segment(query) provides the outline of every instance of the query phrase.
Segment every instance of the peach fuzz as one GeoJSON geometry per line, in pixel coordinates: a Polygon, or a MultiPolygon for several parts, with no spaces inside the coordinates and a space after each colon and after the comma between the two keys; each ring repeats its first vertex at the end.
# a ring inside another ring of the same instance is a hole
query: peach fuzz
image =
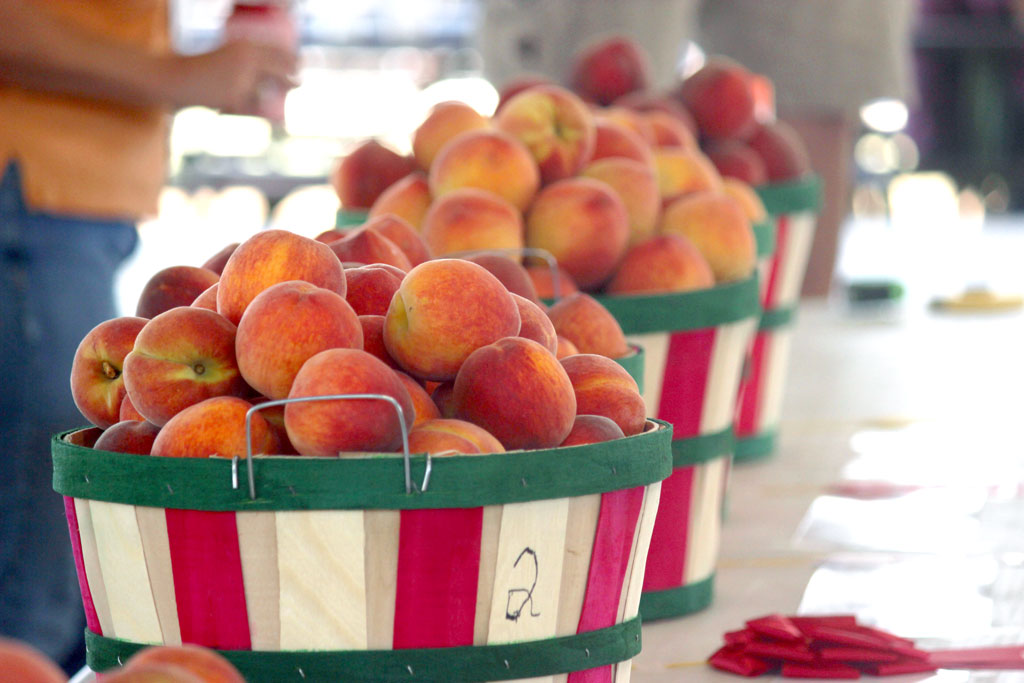
{"type": "Polygon", "coordinates": [[[506,102],[493,118],[494,125],[523,143],[529,150],[539,169],[542,184],[547,184],[573,176],[589,161],[593,153],[595,141],[595,126],[594,117],[587,105],[576,95],[567,89],[553,85],[538,85],[521,92],[506,102]]]}
{"type": "Polygon", "coordinates": [[[657,178],[652,167],[627,158],[608,158],[593,162],[583,169],[580,175],[605,182],[612,188],[623,202],[627,212],[629,228],[629,243],[635,243],[653,234],[656,228],[661,209],[661,200],[657,178]]]}
{"type": "Polygon", "coordinates": [[[566,439],[562,442],[561,447],[566,447],[603,442],[621,438],[625,436],[622,430],[613,420],[605,416],[584,414],[576,416],[572,429],[566,439]]]}
{"type": "Polygon", "coordinates": [[[385,189],[415,170],[415,161],[396,152],[382,145],[373,138],[359,143],[351,152],[340,159],[330,174],[330,180],[344,209],[369,209],[385,189]]]}
{"type": "Polygon", "coordinates": [[[612,35],[594,40],[586,44],[573,55],[569,81],[571,89],[587,101],[607,105],[629,93],[646,89],[651,79],[651,68],[648,55],[638,42],[626,35],[612,35]]]}
{"type": "Polygon", "coordinates": [[[418,265],[424,261],[428,260],[431,256],[417,228],[413,227],[407,220],[395,214],[379,214],[368,218],[362,227],[374,229],[383,236],[391,241],[403,252],[410,262],[410,266],[418,265]]]}
{"type": "Polygon", "coordinates": [[[427,420],[440,417],[440,411],[423,386],[409,375],[399,370],[393,370],[409,393],[414,409],[414,418],[411,423],[414,427],[427,420]]]}
{"type": "Polygon", "coordinates": [[[425,173],[417,171],[406,176],[384,190],[368,211],[368,218],[373,219],[385,214],[392,214],[406,221],[414,228],[418,230],[426,213],[432,201],[431,193],[425,173]]]}
{"type": "Polygon", "coordinates": [[[72,363],[70,378],[70,388],[74,403],[85,419],[103,430],[119,421],[121,404],[126,394],[123,375],[125,357],[132,351],[137,337],[148,321],[142,318],[127,316],[104,321],[92,328],[83,338],[76,350],[72,363]]]}
{"type": "Polygon", "coordinates": [[[470,188],[463,188],[448,193],[436,200],[426,215],[422,228],[423,238],[433,256],[439,257],[482,249],[521,249],[523,245],[523,225],[521,213],[513,206],[497,195],[487,191],[470,188]]]}
{"type": "Polygon", "coordinates": [[[505,449],[497,438],[480,426],[464,420],[449,418],[436,418],[418,424],[410,434],[410,452],[429,452],[434,455],[441,454],[450,450],[465,454],[504,453],[505,449]]]}
{"type": "Polygon", "coordinates": [[[302,281],[288,281],[271,286],[255,297],[239,322],[235,342],[235,352],[239,370],[247,383],[260,394],[272,399],[282,399],[288,396],[294,377],[307,359],[321,351],[332,348],[363,348],[363,332],[356,313],[348,302],[336,293],[302,281]]]}
{"type": "Polygon", "coordinates": [[[456,416],[480,426],[495,436],[507,450],[552,448],[562,443],[571,429],[576,413],[576,402],[571,382],[563,367],[550,351],[534,341],[518,337],[506,337],[474,351],[463,364],[454,382],[452,399],[456,416]]]}
{"type": "Polygon", "coordinates": [[[157,663],[177,667],[197,676],[205,683],[245,683],[245,680],[240,673],[224,656],[213,650],[202,646],[191,644],[163,645],[146,647],[131,656],[125,666],[129,670],[144,664],[157,663]]]}
{"type": "Polygon", "coordinates": [[[532,281],[540,299],[553,299],[560,298],[579,291],[579,288],[574,279],[565,269],[558,265],[554,273],[549,264],[529,265],[525,266],[527,273],[532,281]],[[555,272],[557,272],[557,284],[556,281],[555,272]]]}
{"type": "Polygon", "coordinates": [[[643,431],[646,420],[646,406],[635,381],[629,373],[613,360],[601,355],[582,353],[567,357],[560,361],[572,384],[577,404],[577,414],[603,415],[614,421],[627,437],[643,431]]]}
{"type": "Polygon", "coordinates": [[[138,299],[135,315],[144,318],[151,318],[174,307],[191,305],[200,294],[218,282],[219,276],[210,269],[181,265],[162,269],[149,278],[144,286],[138,299]]]}
{"type": "Polygon", "coordinates": [[[629,158],[653,168],[654,159],[650,144],[635,131],[617,122],[598,118],[595,124],[595,148],[590,163],[605,158],[622,157],[629,158]]]}
{"type": "MultiPolygon", "coordinates": [[[[300,454],[312,456],[334,456],[344,452],[376,451],[393,452],[401,446],[403,425],[393,405],[385,401],[372,399],[337,399],[286,404],[285,424],[289,439],[300,454]]],[[[362,350],[350,349],[331,349],[319,353],[307,360],[295,378],[289,398],[296,398],[346,394],[383,394],[391,397],[399,404],[406,429],[414,421],[414,406],[407,390],[394,371],[377,358],[362,350]]]]}
{"type": "Polygon", "coordinates": [[[612,274],[626,248],[629,237],[629,218],[624,203],[608,184],[591,178],[576,177],[559,181],[544,188],[538,195],[526,218],[526,246],[547,250],[570,275],[582,290],[596,288],[612,274]]]}
{"type": "Polygon", "coordinates": [[[494,192],[522,212],[531,203],[540,185],[540,172],[529,149],[522,143],[510,135],[496,130],[480,130],[463,133],[450,140],[439,152],[429,172],[428,180],[430,192],[435,199],[457,189],[472,188],[494,192]]]}
{"type": "Polygon", "coordinates": [[[714,275],[705,257],[690,240],[680,234],[659,234],[631,247],[606,289],[607,293],[615,295],[648,294],[690,291],[712,287],[715,283],[714,275]]]}
{"type": "Polygon", "coordinates": [[[482,266],[498,279],[510,293],[517,294],[535,303],[540,303],[536,288],[527,270],[519,261],[518,254],[486,253],[470,254],[462,258],[482,266]]]}
{"type": "Polygon", "coordinates": [[[241,244],[228,259],[221,277],[217,293],[217,311],[236,325],[245,309],[255,296],[271,285],[290,280],[303,280],[335,292],[344,297],[346,284],[341,263],[330,247],[314,240],[283,230],[272,229],[259,232],[241,244]]]}
{"type": "Polygon", "coordinates": [[[754,108],[755,104],[750,72],[735,60],[719,56],[711,56],[701,68],[683,81],[678,92],[683,103],[693,115],[702,134],[711,138],[741,138],[747,135],[755,124],[754,108]]]}
{"type": "Polygon", "coordinates": [[[689,150],[682,148],[663,147],[655,149],[654,154],[659,190],[663,205],[683,195],[699,191],[721,189],[722,181],[718,171],[706,156],[698,150],[689,150]]]}
{"type": "Polygon", "coordinates": [[[419,167],[424,170],[429,170],[437,154],[443,145],[460,133],[472,130],[483,129],[489,127],[489,119],[467,104],[457,101],[447,101],[436,104],[412,134],[412,145],[413,155],[419,167]]]}
{"type": "Polygon", "coordinates": [[[56,663],[40,650],[26,642],[8,637],[0,636],[0,669],[7,680],[13,683],[67,683],[68,678],[56,663]]]}
{"type": "Polygon", "coordinates": [[[144,455],[149,455],[160,428],[144,420],[128,419],[117,423],[106,429],[99,437],[93,447],[97,450],[144,455]]]}
{"type": "Polygon", "coordinates": [[[620,324],[604,306],[590,295],[580,292],[564,298],[554,304],[548,311],[548,315],[555,327],[556,333],[568,339],[577,349],[579,353],[592,353],[617,358],[627,355],[630,351],[620,324]]]}
{"type": "MultiPolygon", "coordinates": [[[[247,457],[246,415],[253,404],[238,397],[221,396],[204,400],[188,407],[178,413],[161,429],[152,446],[151,455],[159,457],[177,457],[206,458],[213,455],[229,458],[236,456],[247,457]]],[[[275,454],[279,445],[271,427],[257,411],[251,417],[251,428],[253,454],[275,454]]]]}
{"type": "Polygon", "coordinates": [[[347,232],[341,239],[332,242],[327,246],[337,257],[341,263],[359,263],[367,265],[379,263],[392,265],[404,271],[410,270],[412,266],[408,258],[400,248],[392,241],[373,228],[365,226],[347,232]]]}
{"type": "Polygon", "coordinates": [[[513,293],[512,296],[518,307],[521,321],[521,325],[518,336],[536,341],[546,348],[554,355],[557,351],[557,336],[553,324],[545,311],[537,304],[523,297],[513,293]]]}
{"type": "Polygon", "coordinates": [[[707,259],[717,283],[749,278],[756,265],[756,242],[750,221],[745,214],[742,206],[733,198],[721,192],[701,192],[680,198],[668,205],[663,214],[660,226],[661,232],[681,234],[689,239],[707,259]]]}
{"type": "Polygon", "coordinates": [[[346,268],[345,273],[347,285],[346,301],[351,305],[357,315],[385,315],[393,297],[406,273],[395,266],[377,263],[358,267],[346,268]]]}
{"type": "Polygon", "coordinates": [[[390,355],[408,372],[416,378],[441,381],[454,378],[463,361],[476,349],[502,338],[518,334],[520,327],[519,311],[511,295],[500,281],[479,265],[461,259],[440,259],[423,263],[409,272],[393,298],[385,318],[384,343],[390,355]]]}

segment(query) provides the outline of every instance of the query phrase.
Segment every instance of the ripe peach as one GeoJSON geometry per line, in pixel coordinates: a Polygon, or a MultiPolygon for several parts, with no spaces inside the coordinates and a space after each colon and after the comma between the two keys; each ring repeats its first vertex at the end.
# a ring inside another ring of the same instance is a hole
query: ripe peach
{"type": "Polygon", "coordinates": [[[610,294],[628,294],[682,292],[712,287],[715,283],[714,275],[705,257],[690,240],[680,234],[667,233],[653,236],[631,247],[605,290],[610,294]]]}
{"type": "Polygon", "coordinates": [[[755,104],[749,71],[734,60],[717,56],[708,59],[704,66],[683,81],[678,92],[679,97],[693,115],[702,134],[711,138],[741,138],[748,134],[755,124],[754,110],[755,104]]]}
{"type": "Polygon", "coordinates": [[[556,357],[559,360],[572,355],[580,353],[575,344],[565,337],[561,335],[556,335],[557,342],[556,357]]]}
{"type": "Polygon", "coordinates": [[[625,436],[620,427],[612,420],[602,415],[590,415],[582,414],[576,416],[572,429],[566,439],[562,442],[561,447],[565,447],[595,443],[617,439],[625,436]]]}
{"type": "Polygon", "coordinates": [[[595,123],[595,148],[591,159],[591,163],[603,158],[626,157],[653,168],[654,159],[650,144],[635,131],[615,121],[598,118],[595,123]]]}
{"type": "Polygon", "coordinates": [[[430,452],[433,456],[450,450],[465,454],[486,453],[500,453],[506,451],[499,440],[484,428],[464,420],[448,418],[435,418],[418,424],[410,434],[410,452],[430,452]]]}
{"type": "Polygon", "coordinates": [[[756,265],[756,243],[751,224],[739,202],[722,192],[699,192],[677,199],[665,208],[660,227],[661,232],[681,234],[690,239],[706,258],[718,283],[743,279],[750,276],[756,265]]]}
{"type": "Polygon", "coordinates": [[[516,138],[497,130],[478,130],[460,134],[451,140],[440,150],[429,172],[428,181],[431,194],[435,199],[457,189],[472,188],[491,191],[504,199],[521,211],[531,204],[540,184],[540,171],[529,149],[516,138]]]}
{"type": "Polygon", "coordinates": [[[93,447],[98,450],[145,455],[149,455],[160,428],[144,420],[140,421],[129,419],[117,423],[106,429],[97,440],[93,447]]]}
{"type": "Polygon", "coordinates": [[[426,215],[422,228],[423,239],[434,257],[481,249],[520,249],[523,245],[523,225],[522,216],[518,209],[494,193],[472,188],[462,188],[445,194],[435,201],[426,215]]]}
{"type": "Polygon", "coordinates": [[[649,124],[653,134],[653,147],[680,147],[690,149],[697,149],[698,145],[696,137],[683,122],[674,116],[663,111],[652,111],[640,113],[641,118],[649,124]]]}
{"type": "Polygon", "coordinates": [[[476,349],[503,337],[517,335],[520,327],[518,308],[503,284],[478,264],[458,259],[441,259],[423,263],[408,273],[394,297],[385,318],[384,341],[389,354],[409,373],[420,379],[443,380],[454,378],[462,362],[476,349]]]}
{"type": "Polygon", "coordinates": [[[144,421],[145,419],[135,408],[126,392],[120,406],[118,416],[118,421],[133,420],[144,421]]]}
{"type": "Polygon", "coordinates": [[[255,296],[271,285],[290,280],[302,280],[333,291],[344,297],[346,292],[346,284],[341,263],[329,246],[288,231],[272,229],[259,232],[241,244],[230,257],[224,268],[217,294],[217,307],[219,312],[234,324],[238,323],[245,309],[255,296]]]}
{"type": "Polygon", "coordinates": [[[603,415],[613,420],[627,437],[643,431],[646,420],[646,406],[638,388],[637,383],[628,372],[613,360],[597,354],[581,353],[564,358],[560,361],[571,382],[576,396],[577,414],[603,415]]]}
{"type": "Polygon", "coordinates": [[[240,320],[236,334],[235,349],[238,368],[246,382],[255,390],[271,399],[287,398],[295,376],[305,361],[318,352],[332,348],[363,348],[363,332],[356,313],[346,300],[336,293],[303,281],[288,281],[271,286],[255,297],[240,320]]]}
{"type": "MultiPolygon", "coordinates": [[[[213,455],[230,458],[235,456],[246,457],[246,414],[253,405],[241,398],[226,396],[218,396],[201,401],[182,410],[169,420],[161,429],[153,444],[151,452],[152,456],[203,458],[213,455]]],[[[260,412],[255,412],[251,419],[252,448],[254,454],[275,454],[279,446],[272,430],[260,412]]]]}
{"type": "Polygon", "coordinates": [[[614,35],[593,40],[573,55],[570,76],[570,88],[587,101],[607,105],[628,93],[645,90],[649,86],[651,69],[648,56],[641,45],[626,35],[614,35]]]}
{"type": "Polygon", "coordinates": [[[501,109],[508,100],[522,92],[537,85],[554,85],[553,81],[549,77],[534,73],[523,73],[511,79],[503,84],[499,90],[499,101],[496,108],[496,113],[501,109]]]}
{"type": "Polygon", "coordinates": [[[137,317],[119,317],[100,323],[87,333],[78,346],[73,360],[70,381],[72,397],[77,408],[90,423],[104,429],[119,421],[120,406],[126,393],[122,371],[126,356],[132,351],[137,336],[147,323],[145,319],[137,317]]]}
{"type": "Polygon", "coordinates": [[[147,647],[134,654],[126,663],[125,668],[132,669],[143,664],[152,663],[165,664],[181,668],[200,678],[205,683],[246,683],[240,672],[224,657],[213,650],[202,646],[190,644],[164,645],[147,647]]]}
{"type": "Polygon", "coordinates": [[[708,145],[706,152],[707,156],[715,166],[724,180],[728,178],[740,179],[754,186],[764,184],[768,179],[766,167],[760,156],[744,141],[733,139],[717,140],[708,145]]]}
{"type": "Polygon", "coordinates": [[[569,90],[553,85],[538,85],[521,92],[504,104],[493,120],[495,126],[525,144],[538,166],[542,183],[547,184],[575,175],[592,157],[595,141],[595,125],[593,115],[585,103],[569,90]]]}
{"type": "Polygon", "coordinates": [[[194,307],[215,311],[217,310],[217,292],[219,288],[219,283],[215,283],[202,292],[189,304],[194,307]]]}
{"type": "Polygon", "coordinates": [[[749,220],[754,224],[768,220],[766,208],[760,197],[751,185],[737,178],[725,177],[723,181],[723,189],[724,193],[736,200],[740,204],[749,220]]]}
{"type": "Polygon", "coordinates": [[[364,226],[348,232],[340,239],[330,243],[328,246],[342,263],[352,262],[366,265],[380,263],[392,265],[404,271],[410,270],[412,266],[408,258],[396,244],[371,227],[364,226]]]}
{"type": "Polygon", "coordinates": [[[555,303],[548,311],[557,333],[572,342],[579,352],[603,355],[612,358],[619,358],[631,352],[618,322],[606,308],[590,295],[580,292],[568,296],[555,303]]]}
{"type": "Polygon", "coordinates": [[[401,366],[390,356],[384,344],[383,335],[385,320],[384,315],[359,315],[358,318],[363,331],[363,349],[380,360],[393,369],[401,370],[401,366]]]}
{"type": "Polygon", "coordinates": [[[66,683],[68,678],[56,663],[35,647],[26,642],[12,638],[0,636],[0,669],[5,679],[14,683],[66,683]]]}
{"type": "Polygon", "coordinates": [[[660,111],[670,115],[685,126],[692,135],[696,137],[698,130],[696,122],[687,108],[669,93],[662,94],[649,92],[631,92],[612,103],[616,107],[630,109],[637,112],[645,112],[660,111]]]}
{"type": "MultiPolygon", "coordinates": [[[[301,454],[313,456],[334,456],[345,451],[395,451],[401,444],[401,424],[393,406],[376,399],[350,399],[289,403],[285,409],[285,424],[290,441],[301,454]]],[[[367,352],[354,349],[330,349],[316,354],[303,365],[295,379],[289,398],[296,398],[343,394],[382,394],[394,398],[401,408],[405,425],[412,425],[414,418],[414,405],[405,386],[391,368],[367,352]]]]}
{"type": "Polygon", "coordinates": [[[482,266],[498,279],[510,293],[517,294],[535,303],[540,303],[536,288],[527,270],[519,261],[517,256],[507,255],[500,253],[480,253],[465,255],[464,259],[482,266]]]}
{"type": "Polygon", "coordinates": [[[395,214],[379,214],[369,218],[362,227],[373,229],[394,243],[407,257],[412,267],[430,258],[427,247],[417,229],[406,220],[395,214]]]}
{"type": "Polygon", "coordinates": [[[454,418],[455,412],[453,401],[453,394],[454,382],[450,380],[437,384],[430,393],[432,399],[439,410],[442,417],[447,418],[454,418]]]}
{"type": "Polygon", "coordinates": [[[446,101],[435,105],[428,114],[426,118],[414,131],[412,137],[412,146],[414,158],[421,169],[429,170],[440,148],[455,135],[467,131],[488,128],[489,120],[467,104],[457,101],[446,101]]]}
{"type": "Polygon", "coordinates": [[[655,231],[661,208],[661,200],[657,177],[651,165],[646,165],[627,158],[608,158],[593,162],[583,169],[580,175],[608,183],[623,202],[627,212],[629,229],[629,242],[634,243],[648,237],[655,231]]]}
{"type": "Polygon", "coordinates": [[[414,159],[400,155],[373,139],[361,142],[348,154],[340,159],[331,174],[331,182],[344,209],[369,209],[384,190],[414,170],[416,166],[414,159]]]}
{"type": "Polygon", "coordinates": [[[521,322],[521,326],[518,336],[536,341],[553,353],[557,353],[557,336],[553,324],[545,311],[537,304],[523,297],[513,293],[512,297],[518,306],[521,322]]]}
{"type": "MultiPolygon", "coordinates": [[[[298,452],[291,443],[288,437],[284,422],[284,405],[276,405],[262,408],[258,412],[266,421],[278,442],[278,447],[275,454],[282,455],[298,455],[298,452]]],[[[255,406],[265,403],[271,399],[264,397],[255,397],[250,402],[255,406]]]]}
{"type": "Polygon", "coordinates": [[[440,417],[440,412],[430,395],[422,385],[406,373],[399,370],[393,370],[409,393],[414,409],[414,418],[412,422],[412,426],[418,425],[424,421],[440,417]]]}
{"type": "Polygon", "coordinates": [[[640,113],[628,108],[616,106],[612,106],[596,110],[595,115],[596,119],[612,122],[624,127],[638,135],[649,147],[655,143],[655,134],[650,125],[640,113]]]}
{"type": "Polygon", "coordinates": [[[416,171],[399,180],[385,190],[381,194],[371,207],[368,213],[368,219],[372,219],[385,214],[392,214],[401,218],[418,230],[426,213],[432,201],[426,173],[416,171]]]}
{"type": "Polygon", "coordinates": [[[124,359],[124,383],[133,405],[148,421],[161,426],[186,407],[215,396],[242,396],[248,389],[238,369],[235,353],[236,327],[222,315],[202,308],[178,307],[151,319],[139,332],[133,349],[124,359]]]}
{"type": "Polygon", "coordinates": [[[345,235],[345,231],[332,227],[320,233],[314,237],[314,240],[326,244],[330,244],[344,237],[345,235]]]}
{"type": "Polygon", "coordinates": [[[346,300],[358,315],[385,315],[394,294],[398,289],[405,274],[401,269],[390,265],[378,263],[346,269],[347,291],[346,300]]]}
{"type": "Polygon", "coordinates": [[[548,264],[542,265],[527,265],[526,270],[537,291],[538,297],[542,299],[554,299],[563,297],[578,291],[579,288],[574,279],[561,265],[556,268],[557,276],[557,284],[555,280],[555,274],[548,264]]]}
{"type": "Polygon", "coordinates": [[[531,340],[518,337],[506,337],[474,351],[464,362],[455,379],[452,399],[457,417],[481,426],[496,437],[507,450],[549,448],[559,445],[570,432],[576,413],[576,400],[569,377],[559,362],[546,348],[531,340]]]}
{"type": "Polygon", "coordinates": [[[781,182],[799,178],[811,172],[810,158],[804,142],[791,126],[781,121],[758,124],[748,140],[748,144],[758,155],[764,163],[768,182],[781,182]]]}
{"type": "Polygon", "coordinates": [[[227,245],[220,250],[205,261],[201,267],[214,272],[219,276],[222,272],[225,265],[230,256],[240,244],[236,242],[227,245]]]}
{"type": "Polygon", "coordinates": [[[681,148],[662,147],[654,150],[655,164],[660,194],[664,205],[676,198],[694,192],[706,190],[720,190],[722,182],[718,171],[701,151],[681,148]]]}
{"type": "Polygon", "coordinates": [[[144,286],[137,303],[136,316],[144,318],[152,318],[173,307],[191,305],[200,294],[219,281],[218,273],[202,268],[181,265],[165,268],[154,274],[144,286]]]}

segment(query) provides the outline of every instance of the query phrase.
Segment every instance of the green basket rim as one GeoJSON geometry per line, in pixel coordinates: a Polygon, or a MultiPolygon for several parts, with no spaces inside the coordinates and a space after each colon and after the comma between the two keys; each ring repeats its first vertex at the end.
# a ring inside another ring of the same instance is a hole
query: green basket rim
{"type": "Polygon", "coordinates": [[[706,579],[679,587],[663,590],[642,592],[640,603],[640,616],[644,623],[656,620],[684,616],[704,609],[710,605],[713,599],[713,586],[715,574],[713,574],[706,579]]]}
{"type": "MultiPolygon", "coordinates": [[[[218,511],[345,509],[414,509],[467,508],[587,495],[631,488],[663,480],[672,473],[671,424],[649,418],[650,428],[643,433],[607,442],[568,447],[481,455],[433,457],[428,490],[405,493],[404,459],[398,454],[358,454],[363,457],[327,458],[292,456],[256,456],[253,460],[257,498],[249,499],[245,459],[237,460],[237,477],[232,476],[233,460],[225,458],[165,458],[101,451],[72,444],[62,438],[76,430],[56,434],[51,440],[54,489],[63,496],[152,507],[218,511]]],[[[423,481],[427,462],[425,454],[411,456],[413,481],[423,481]]]]}
{"type": "Polygon", "coordinates": [[[817,211],[820,207],[822,199],[822,181],[819,175],[811,174],[807,176],[791,181],[761,185],[754,188],[765,206],[766,211],[773,216],[796,213],[817,211]]]}
{"type": "Polygon", "coordinates": [[[618,364],[625,369],[636,382],[638,386],[638,391],[642,394],[644,389],[643,380],[643,374],[645,361],[645,351],[641,345],[633,343],[628,343],[631,353],[621,357],[613,359],[618,364]]]}
{"type": "Polygon", "coordinates": [[[779,329],[778,328],[791,326],[795,320],[797,312],[797,308],[795,304],[789,306],[763,310],[761,316],[758,327],[759,331],[779,329]]]}
{"type": "Polygon", "coordinates": [[[731,422],[725,429],[719,431],[692,437],[676,439],[672,441],[673,468],[684,468],[703,463],[722,457],[728,457],[732,454],[735,447],[735,435],[733,426],[731,422]]]}
{"type": "Polygon", "coordinates": [[[752,229],[755,237],[756,247],[756,255],[761,258],[770,256],[775,252],[776,246],[776,226],[774,221],[770,220],[766,220],[752,223],[752,229]]]}
{"type": "Polygon", "coordinates": [[[335,228],[350,228],[367,222],[369,210],[357,209],[348,209],[342,208],[337,211],[335,223],[335,228]]]}
{"type": "Polygon", "coordinates": [[[761,460],[775,453],[777,442],[777,429],[773,428],[751,435],[737,437],[733,461],[737,464],[749,463],[761,460]]]}

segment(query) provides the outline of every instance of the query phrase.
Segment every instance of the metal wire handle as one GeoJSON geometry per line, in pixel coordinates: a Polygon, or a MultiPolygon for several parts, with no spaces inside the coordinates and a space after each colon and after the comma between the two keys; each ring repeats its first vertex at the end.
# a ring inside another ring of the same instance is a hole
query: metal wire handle
{"type": "MultiPolygon", "coordinates": [[[[285,404],[331,400],[369,399],[386,401],[392,406],[398,415],[401,431],[406,493],[411,494],[414,489],[411,474],[411,462],[408,437],[409,430],[402,407],[394,397],[384,394],[366,393],[368,394],[340,394],[278,399],[254,405],[247,411],[245,420],[247,472],[250,499],[255,500],[256,496],[253,463],[251,421],[253,414],[260,410],[285,404]]],[[[427,490],[432,468],[432,460],[428,452],[426,460],[426,467],[422,484],[418,490],[422,492],[427,490]]],[[[238,455],[232,459],[232,489],[238,489],[238,455]]]]}
{"type": "Polygon", "coordinates": [[[561,288],[560,273],[556,258],[547,250],[534,247],[512,247],[508,248],[489,248],[460,251],[446,254],[440,258],[463,258],[474,255],[491,253],[506,254],[513,254],[528,257],[540,258],[546,262],[551,273],[553,297],[556,301],[561,298],[561,288]]]}

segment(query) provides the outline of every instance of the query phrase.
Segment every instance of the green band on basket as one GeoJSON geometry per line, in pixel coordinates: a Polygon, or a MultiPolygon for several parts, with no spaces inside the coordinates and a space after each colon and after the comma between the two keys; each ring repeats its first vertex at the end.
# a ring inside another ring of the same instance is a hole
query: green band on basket
{"type": "MultiPolygon", "coordinates": [[[[396,650],[303,651],[261,651],[219,650],[248,680],[285,681],[337,681],[373,683],[391,681],[456,681],[474,682],[531,678],[594,668],[625,661],[637,655],[641,648],[640,618],[635,618],[614,626],[569,636],[508,644],[396,650]]],[[[124,662],[146,645],[97,635],[86,629],[85,638],[88,667],[101,672],[118,666],[118,661],[124,662]]]]}
{"type": "Polygon", "coordinates": [[[775,216],[786,214],[817,211],[821,204],[822,184],[819,176],[813,175],[806,178],[790,182],[762,185],[755,188],[769,214],[775,216]]]}
{"type": "Polygon", "coordinates": [[[638,391],[642,394],[644,389],[643,384],[643,378],[645,358],[645,353],[643,348],[636,344],[630,344],[632,352],[625,356],[614,359],[618,364],[624,368],[637,383],[638,387],[638,391]]]}
{"type": "Polygon", "coordinates": [[[756,243],[756,252],[757,256],[762,257],[769,256],[774,253],[776,246],[776,227],[773,221],[769,220],[756,223],[752,225],[756,243]]]}
{"type": "Polygon", "coordinates": [[[794,306],[767,310],[762,312],[759,324],[759,330],[770,330],[791,325],[796,315],[796,308],[794,306]]]}
{"type": "Polygon", "coordinates": [[[627,335],[702,329],[740,320],[757,315],[760,311],[758,280],[756,274],[746,280],[719,285],[709,289],[689,292],[651,295],[621,296],[602,295],[594,297],[609,310],[627,335]]]}
{"type": "Polygon", "coordinates": [[[365,223],[368,218],[368,212],[365,210],[345,209],[341,209],[337,211],[335,227],[340,229],[353,227],[365,223]]]}
{"type": "Polygon", "coordinates": [[[682,616],[702,610],[711,604],[713,596],[713,588],[714,574],[706,579],[682,587],[656,591],[644,591],[641,596],[640,605],[640,616],[644,623],[655,620],[682,616]]]}
{"type": "Polygon", "coordinates": [[[753,436],[737,438],[733,458],[735,463],[746,463],[762,459],[770,455],[775,451],[777,436],[776,430],[772,429],[753,436]]]}
{"type": "MultiPolygon", "coordinates": [[[[338,509],[416,509],[473,507],[577,496],[631,488],[663,480],[671,474],[671,426],[664,421],[650,420],[651,429],[641,434],[605,442],[572,447],[480,455],[433,457],[428,490],[406,494],[403,457],[395,454],[368,454],[364,457],[326,458],[290,456],[256,456],[253,461],[257,499],[249,499],[245,458],[238,461],[236,489],[232,485],[232,461],[225,458],[164,458],[93,450],[68,443],[58,433],[51,441],[54,471],[53,486],[58,493],[71,497],[153,507],[219,511],[338,509]]],[[[426,455],[412,456],[412,479],[418,483],[424,480],[426,455]]]]}
{"type": "Polygon", "coordinates": [[[694,437],[672,440],[673,467],[677,468],[689,466],[709,461],[722,456],[727,456],[733,451],[735,440],[732,424],[727,428],[719,432],[694,437]]]}

